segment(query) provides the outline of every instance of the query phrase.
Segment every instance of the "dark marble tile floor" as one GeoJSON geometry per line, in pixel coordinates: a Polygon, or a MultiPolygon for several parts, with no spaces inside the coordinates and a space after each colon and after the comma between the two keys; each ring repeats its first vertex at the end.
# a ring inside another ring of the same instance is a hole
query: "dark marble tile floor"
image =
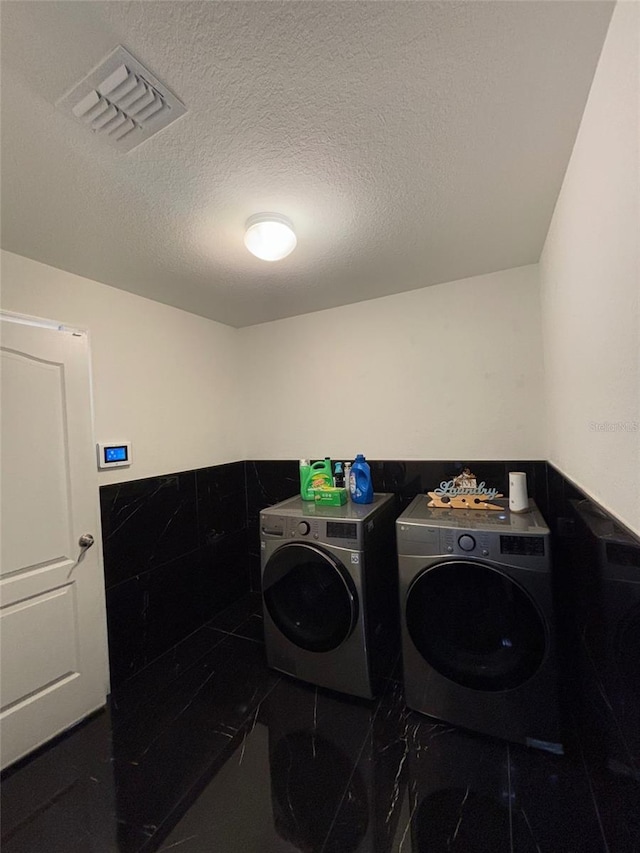
{"type": "Polygon", "coordinates": [[[367,702],[328,692],[269,671],[265,665],[259,595],[253,594],[238,601],[116,690],[105,710],[6,772],[2,787],[2,853],[284,853],[544,853],[638,853],[640,849],[640,780],[612,772],[591,755],[574,731],[565,757],[554,756],[466,732],[406,710],[397,670],[376,702],[367,702]]]}

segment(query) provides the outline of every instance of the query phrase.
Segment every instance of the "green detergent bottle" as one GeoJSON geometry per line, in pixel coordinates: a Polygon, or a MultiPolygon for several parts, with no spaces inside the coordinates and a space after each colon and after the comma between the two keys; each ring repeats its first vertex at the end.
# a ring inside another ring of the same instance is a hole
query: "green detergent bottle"
{"type": "Polygon", "coordinates": [[[314,490],[333,487],[333,483],[332,464],[330,459],[327,457],[310,465],[308,460],[300,459],[300,467],[301,499],[308,501],[314,501],[315,497],[314,490]]]}

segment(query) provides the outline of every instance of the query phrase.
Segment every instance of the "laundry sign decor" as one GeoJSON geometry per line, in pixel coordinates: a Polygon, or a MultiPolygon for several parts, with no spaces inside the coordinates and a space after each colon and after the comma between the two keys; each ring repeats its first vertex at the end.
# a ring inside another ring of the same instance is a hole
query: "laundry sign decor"
{"type": "Polygon", "coordinates": [[[496,488],[487,488],[484,481],[478,484],[476,476],[466,467],[461,474],[448,481],[442,481],[438,487],[428,493],[430,500],[427,506],[460,509],[497,510],[504,510],[502,506],[490,502],[503,496],[496,488]]]}

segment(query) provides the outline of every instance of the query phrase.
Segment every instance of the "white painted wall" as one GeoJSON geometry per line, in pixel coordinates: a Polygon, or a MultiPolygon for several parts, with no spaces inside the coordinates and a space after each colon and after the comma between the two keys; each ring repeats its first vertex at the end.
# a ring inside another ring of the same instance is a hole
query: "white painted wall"
{"type": "Polygon", "coordinates": [[[547,399],[549,423],[549,460],[562,472],[635,531],[640,532],[640,266],[639,70],[640,5],[635,2],[619,2],[616,6],[540,262],[547,399]]]}
{"type": "Polygon", "coordinates": [[[2,309],[54,320],[89,330],[92,359],[96,441],[131,440],[134,458],[131,467],[99,473],[100,484],[129,480],[243,459],[247,457],[239,421],[238,342],[236,329],[69,273],[5,251],[1,255],[2,309]]]}
{"type": "Polygon", "coordinates": [[[245,429],[248,458],[265,459],[330,456],[345,459],[360,451],[375,459],[546,459],[538,269],[532,265],[240,329],[245,409],[245,429]]]}
{"type": "Polygon", "coordinates": [[[438,459],[493,459],[544,458],[540,321],[537,266],[528,266],[238,330],[7,252],[2,252],[2,308],[89,329],[93,364],[96,441],[132,440],[134,459],[131,468],[100,473],[100,483],[117,482],[248,458],[289,458],[330,455],[345,458],[363,450],[370,458],[438,459]]]}

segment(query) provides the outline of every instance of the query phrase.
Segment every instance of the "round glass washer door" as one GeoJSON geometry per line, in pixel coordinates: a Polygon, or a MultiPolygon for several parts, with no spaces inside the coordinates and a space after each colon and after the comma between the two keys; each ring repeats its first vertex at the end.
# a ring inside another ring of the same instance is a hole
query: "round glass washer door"
{"type": "Polygon", "coordinates": [[[469,561],[449,561],[434,566],[422,572],[410,586],[406,600],[406,625],[413,644],[424,659],[439,673],[459,685],[481,691],[503,691],[519,687],[536,674],[545,658],[548,643],[545,623],[534,601],[524,589],[504,573],[482,564],[469,561]]]}
{"type": "Polygon", "coordinates": [[[326,652],[334,650],[348,638],[356,624],[358,612],[357,593],[352,579],[337,558],[318,546],[304,543],[288,543],[277,549],[266,564],[263,575],[263,595],[266,607],[272,620],[283,635],[298,647],[315,652],[326,652]]]}

